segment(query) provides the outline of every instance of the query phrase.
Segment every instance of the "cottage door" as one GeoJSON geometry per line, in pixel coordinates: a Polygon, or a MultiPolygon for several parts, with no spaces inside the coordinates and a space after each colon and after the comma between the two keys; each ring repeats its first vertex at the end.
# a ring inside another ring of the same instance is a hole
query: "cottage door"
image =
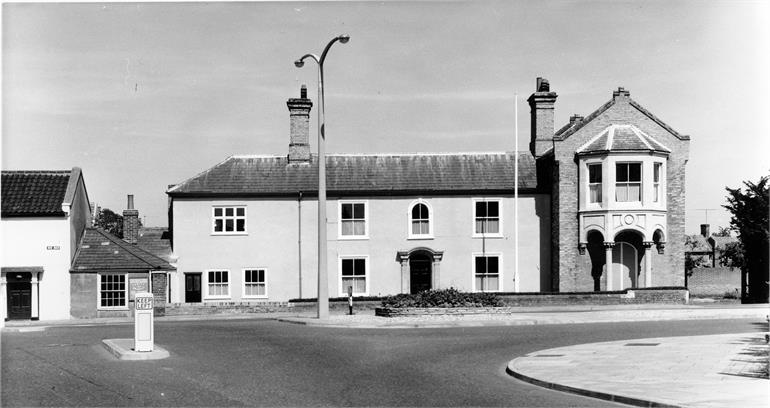
{"type": "Polygon", "coordinates": [[[196,303],[201,302],[201,273],[185,273],[185,303],[196,303]]]}
{"type": "Polygon", "coordinates": [[[8,298],[7,296],[8,318],[9,320],[16,319],[31,319],[31,282],[27,282],[8,282],[7,284],[8,298]]]}

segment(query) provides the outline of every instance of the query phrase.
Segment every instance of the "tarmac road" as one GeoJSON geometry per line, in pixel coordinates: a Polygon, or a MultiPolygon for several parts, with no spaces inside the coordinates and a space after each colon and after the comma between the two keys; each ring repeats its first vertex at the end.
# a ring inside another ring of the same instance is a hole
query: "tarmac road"
{"type": "Polygon", "coordinates": [[[119,361],[102,348],[101,340],[107,338],[130,338],[133,334],[133,325],[103,325],[84,327],[50,327],[40,332],[2,332],[2,390],[0,402],[2,406],[532,406],[619,406],[612,403],[549,390],[518,381],[505,373],[506,364],[512,359],[538,350],[584,343],[654,337],[747,332],[761,330],[762,325],[754,320],[708,320],[529,326],[467,327],[432,329],[356,329],[301,326],[269,320],[244,320],[164,322],[156,324],[156,343],[172,353],[168,359],[149,361],[119,361]]]}

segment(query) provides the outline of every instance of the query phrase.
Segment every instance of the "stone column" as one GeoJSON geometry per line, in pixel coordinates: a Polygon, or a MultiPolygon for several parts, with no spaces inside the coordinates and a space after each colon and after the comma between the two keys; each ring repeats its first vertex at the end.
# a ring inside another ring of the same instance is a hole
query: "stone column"
{"type": "Polygon", "coordinates": [[[606,280],[607,284],[606,291],[612,291],[614,287],[612,273],[613,275],[612,266],[612,255],[613,249],[615,245],[615,242],[604,242],[605,252],[606,253],[605,268],[606,280]]]}
{"type": "Polygon", "coordinates": [[[644,241],[643,244],[645,250],[645,254],[644,256],[645,260],[644,265],[644,287],[651,287],[652,285],[651,273],[652,255],[652,251],[651,249],[655,242],[649,241],[644,241]]]}
{"type": "Polygon", "coordinates": [[[408,253],[399,252],[397,258],[400,262],[401,266],[401,293],[410,293],[410,278],[409,261],[409,257],[408,253]]]}
{"type": "Polygon", "coordinates": [[[440,288],[440,263],[443,256],[443,252],[433,253],[432,276],[432,289],[436,290],[440,288]]]}
{"type": "Polygon", "coordinates": [[[31,275],[31,320],[39,320],[39,291],[38,272],[32,272],[31,275]]]}

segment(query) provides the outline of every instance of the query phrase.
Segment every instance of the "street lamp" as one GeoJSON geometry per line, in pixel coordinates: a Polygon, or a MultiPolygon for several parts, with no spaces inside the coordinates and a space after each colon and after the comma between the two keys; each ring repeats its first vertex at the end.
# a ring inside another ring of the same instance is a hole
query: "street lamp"
{"type": "Polygon", "coordinates": [[[317,63],[319,75],[318,84],[319,111],[318,130],[318,281],[317,314],[318,319],[325,319],[329,317],[327,264],[326,209],[326,186],[325,163],[324,91],[323,84],[323,65],[328,52],[332,45],[338,41],[343,44],[348,43],[350,36],[343,34],[332,39],[325,47],[320,58],[313,54],[307,54],[303,56],[294,63],[297,68],[303,67],[305,58],[311,58],[317,63]]]}

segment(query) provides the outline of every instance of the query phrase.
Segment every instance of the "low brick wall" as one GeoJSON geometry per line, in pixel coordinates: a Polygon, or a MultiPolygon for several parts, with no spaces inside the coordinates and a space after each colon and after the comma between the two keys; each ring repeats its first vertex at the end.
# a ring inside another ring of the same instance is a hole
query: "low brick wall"
{"type": "MultiPolygon", "coordinates": [[[[373,310],[383,305],[381,300],[354,301],[353,306],[354,310],[373,310]]],[[[317,309],[316,302],[292,302],[289,304],[293,305],[293,309],[297,311],[313,310],[317,309]]],[[[329,309],[335,311],[345,311],[349,310],[348,301],[329,301],[329,309]]]]}
{"type": "Polygon", "coordinates": [[[692,275],[688,277],[687,284],[688,288],[692,296],[715,296],[722,297],[727,293],[736,294],[740,298],[741,276],[741,271],[739,268],[717,267],[711,268],[694,268],[692,275]]]}
{"type": "Polygon", "coordinates": [[[292,310],[294,308],[287,302],[207,302],[205,303],[171,303],[166,305],[165,312],[165,316],[184,315],[194,315],[246,313],[260,313],[283,312],[292,310]]]}
{"type": "Polygon", "coordinates": [[[689,300],[689,293],[685,288],[675,289],[630,289],[623,291],[609,292],[562,293],[530,294],[526,293],[516,294],[501,294],[500,298],[505,302],[506,306],[500,307],[492,307],[470,308],[463,307],[455,308],[389,308],[379,307],[375,309],[375,315],[384,317],[403,316],[434,315],[498,314],[515,313],[522,307],[574,305],[617,305],[640,304],[687,304],[689,300]]]}

